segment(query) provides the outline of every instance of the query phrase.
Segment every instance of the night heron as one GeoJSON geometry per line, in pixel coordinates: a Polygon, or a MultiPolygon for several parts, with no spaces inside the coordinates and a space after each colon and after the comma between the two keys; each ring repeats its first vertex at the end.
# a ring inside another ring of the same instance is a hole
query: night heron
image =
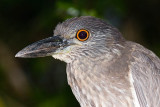
{"type": "Polygon", "coordinates": [[[52,56],[57,59],[59,59],[67,63],[67,76],[68,82],[76,98],[82,107],[160,107],[160,60],[154,53],[140,45],[134,42],[126,41],[118,30],[101,19],[89,16],[81,16],[83,17],[78,17],[67,20],[60,24],[58,24],[54,31],[54,36],[41,40],[30,45],[25,48],[15,55],[18,57],[30,58],[37,57],[52,56]]]}

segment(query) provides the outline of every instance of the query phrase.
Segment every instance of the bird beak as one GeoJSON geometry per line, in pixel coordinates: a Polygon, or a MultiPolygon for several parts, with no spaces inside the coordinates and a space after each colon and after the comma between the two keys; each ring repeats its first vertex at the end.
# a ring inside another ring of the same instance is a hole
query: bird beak
{"type": "Polygon", "coordinates": [[[16,57],[30,58],[41,57],[49,56],[53,55],[54,52],[61,47],[63,47],[67,46],[68,43],[64,39],[59,36],[54,36],[47,38],[36,42],[26,47],[17,53],[15,56],[16,57]]]}

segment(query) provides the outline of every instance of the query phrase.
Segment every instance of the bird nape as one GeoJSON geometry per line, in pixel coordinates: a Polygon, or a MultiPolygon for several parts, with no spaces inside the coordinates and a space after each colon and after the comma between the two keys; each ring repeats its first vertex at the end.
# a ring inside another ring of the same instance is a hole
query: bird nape
{"type": "Polygon", "coordinates": [[[160,60],[154,53],[142,46],[136,43],[128,41],[124,39],[119,31],[114,27],[110,25],[101,19],[89,16],[82,16],[66,20],[62,23],[58,24],[54,31],[54,36],[41,40],[30,45],[25,48],[16,54],[16,57],[30,58],[39,57],[52,56],[57,59],[61,60],[67,63],[67,76],[68,82],[76,98],[82,107],[160,107],[160,68],[160,60]]]}

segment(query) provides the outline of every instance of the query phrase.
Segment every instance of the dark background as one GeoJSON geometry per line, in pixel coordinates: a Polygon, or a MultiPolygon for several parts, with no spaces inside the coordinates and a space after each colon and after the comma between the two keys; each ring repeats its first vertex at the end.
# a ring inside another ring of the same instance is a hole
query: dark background
{"type": "Polygon", "coordinates": [[[58,60],[56,60],[51,57],[40,58],[30,59],[22,59],[14,57],[17,52],[26,46],[36,41],[53,35],[53,30],[58,23],[64,21],[65,19],[77,16],[88,15],[94,16],[105,19],[109,23],[117,27],[123,34],[126,39],[134,41],[139,43],[148,48],[160,56],[160,0],[54,0],[0,0],[0,107],[80,107],[72,93],[70,88],[67,84],[66,74],[65,70],[66,64],[58,60]]]}

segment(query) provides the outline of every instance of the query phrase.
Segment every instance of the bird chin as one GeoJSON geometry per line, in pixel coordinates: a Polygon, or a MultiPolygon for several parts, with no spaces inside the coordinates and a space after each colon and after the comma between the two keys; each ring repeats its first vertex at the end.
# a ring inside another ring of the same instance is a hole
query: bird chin
{"type": "Polygon", "coordinates": [[[62,61],[63,61],[67,63],[71,63],[72,61],[69,57],[62,54],[55,54],[51,56],[54,58],[62,61]]]}
{"type": "Polygon", "coordinates": [[[72,51],[72,46],[68,46],[70,47],[62,48],[58,49],[57,51],[52,54],[52,57],[56,59],[58,59],[67,63],[70,63],[72,61],[70,55],[71,49],[72,51]]]}

